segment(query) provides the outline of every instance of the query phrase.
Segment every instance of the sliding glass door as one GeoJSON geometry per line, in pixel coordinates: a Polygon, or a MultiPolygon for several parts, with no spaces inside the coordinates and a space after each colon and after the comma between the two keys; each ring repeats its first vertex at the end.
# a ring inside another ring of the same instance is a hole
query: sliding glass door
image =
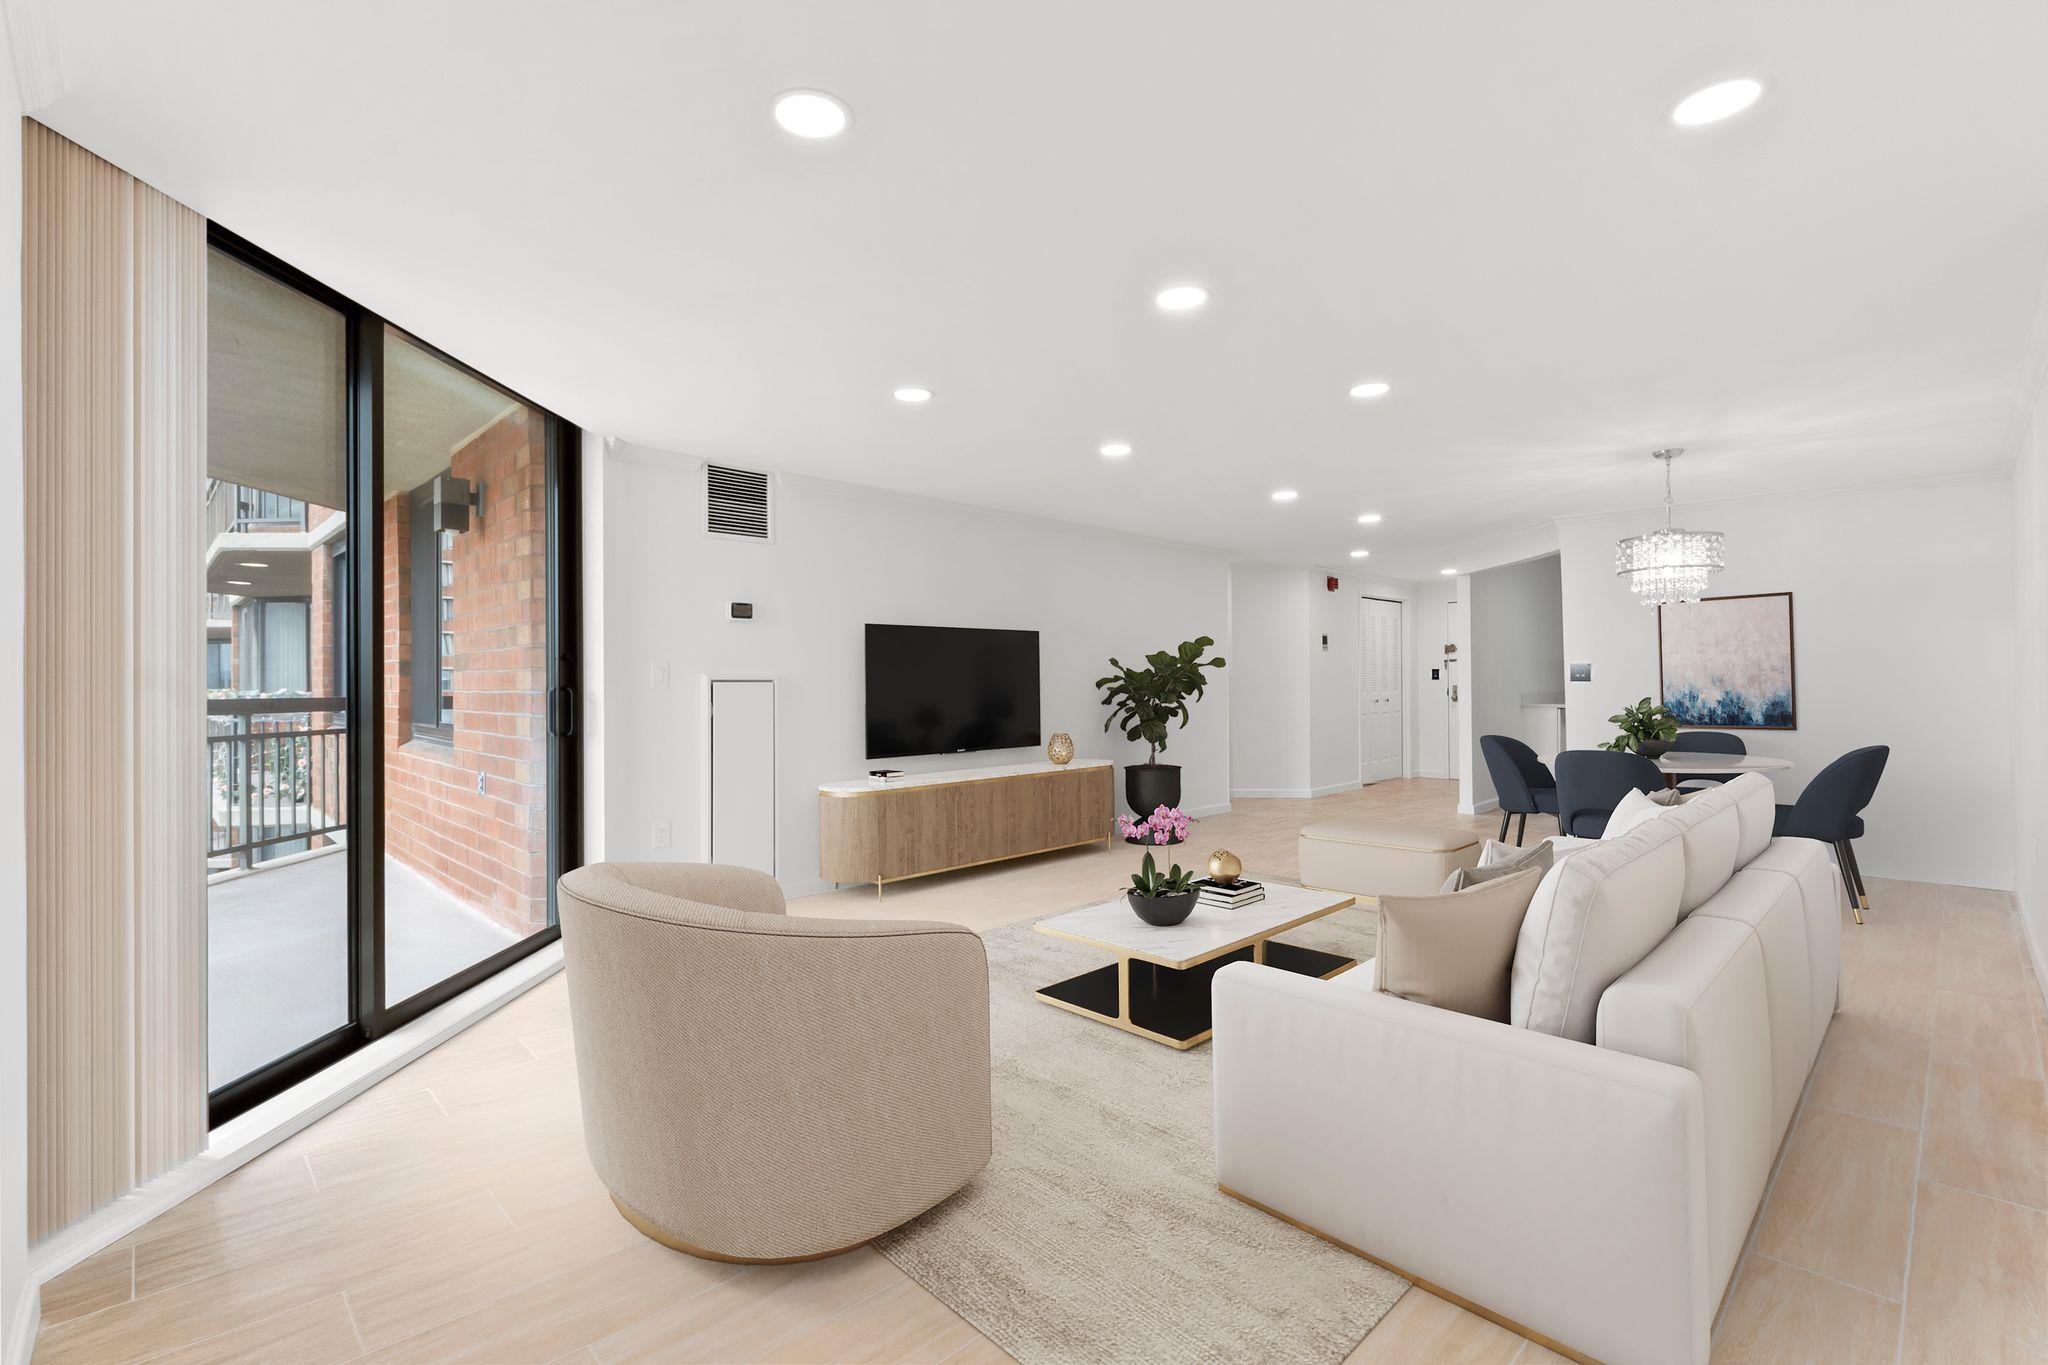
{"type": "Polygon", "coordinates": [[[211,1083],[216,1124],[296,1082],[555,939],[554,878],[574,863],[574,587],[566,528],[574,528],[573,427],[216,226],[210,268],[208,548],[208,791],[211,1083]]]}
{"type": "Polygon", "coordinates": [[[207,478],[203,490],[207,589],[202,626],[208,642],[207,789],[210,1089],[220,1090],[351,1024],[351,914],[345,845],[348,835],[346,678],[332,650],[314,646],[348,629],[331,563],[348,536],[347,314],[216,247],[209,251],[207,478]]]}
{"type": "Polygon", "coordinates": [[[384,995],[401,1002],[552,927],[548,728],[549,560],[546,415],[387,327],[383,344],[383,687],[384,995]]]}

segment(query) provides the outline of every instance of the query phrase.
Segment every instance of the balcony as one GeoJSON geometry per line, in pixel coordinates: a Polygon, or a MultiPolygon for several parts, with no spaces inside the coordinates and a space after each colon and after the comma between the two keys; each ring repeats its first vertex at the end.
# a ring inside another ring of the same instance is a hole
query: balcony
{"type": "Polygon", "coordinates": [[[214,480],[207,490],[207,589],[210,595],[263,598],[303,598],[310,590],[310,557],[314,547],[341,532],[343,515],[269,490],[214,480]]]}
{"type": "MultiPolygon", "coordinates": [[[[346,782],[347,741],[345,701],[337,697],[217,697],[209,701],[208,890],[211,1085],[217,1087],[346,1024],[349,941],[346,782]]],[[[397,858],[385,859],[386,996],[397,1002],[512,944],[516,936],[397,858]]]]}

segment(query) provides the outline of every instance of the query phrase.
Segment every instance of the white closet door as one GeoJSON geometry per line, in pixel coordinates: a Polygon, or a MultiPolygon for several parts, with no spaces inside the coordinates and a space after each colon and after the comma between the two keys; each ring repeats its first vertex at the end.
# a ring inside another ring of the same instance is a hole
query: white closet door
{"type": "Polygon", "coordinates": [[[710,810],[708,858],[710,862],[754,868],[773,875],[776,871],[775,764],[775,704],[772,680],[713,680],[710,685],[710,810]]]}
{"type": "Polygon", "coordinates": [[[1404,776],[1404,741],[1401,652],[1402,608],[1400,602],[1361,597],[1359,610],[1361,727],[1361,781],[1368,784],[1404,776]]]}

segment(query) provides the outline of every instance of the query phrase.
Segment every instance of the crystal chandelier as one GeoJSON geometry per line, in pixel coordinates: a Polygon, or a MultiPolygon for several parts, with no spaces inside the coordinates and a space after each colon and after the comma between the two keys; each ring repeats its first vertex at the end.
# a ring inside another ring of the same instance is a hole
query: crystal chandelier
{"type": "Polygon", "coordinates": [[[1719,532],[1691,531],[1672,526],[1671,462],[1684,452],[1677,447],[1653,451],[1653,457],[1663,463],[1665,475],[1665,526],[1658,530],[1619,541],[1616,554],[1616,574],[1627,578],[1629,587],[1647,607],[1696,601],[1706,593],[1710,575],[1725,568],[1723,535],[1719,532]]]}

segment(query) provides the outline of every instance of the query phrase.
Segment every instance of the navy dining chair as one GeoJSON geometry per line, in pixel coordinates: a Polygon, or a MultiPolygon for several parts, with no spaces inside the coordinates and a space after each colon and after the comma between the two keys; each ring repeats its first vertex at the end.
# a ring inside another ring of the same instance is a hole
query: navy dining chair
{"type": "Polygon", "coordinates": [[[1500,735],[1483,735],[1480,739],[1481,750],[1499,801],[1502,817],[1499,839],[1506,841],[1510,817],[1519,815],[1514,842],[1519,845],[1523,842],[1528,814],[1544,813],[1555,815],[1559,809],[1556,780],[1531,747],[1516,738],[1500,735]]]}
{"type": "Polygon", "coordinates": [[[1812,838],[1833,844],[1856,923],[1864,923],[1862,911],[1870,906],[1852,843],[1865,832],[1860,813],[1872,799],[1888,759],[1889,746],[1877,745],[1853,750],[1830,763],[1811,780],[1793,805],[1777,805],[1773,836],[1812,838]]]}
{"type": "MultiPolygon", "coordinates": [[[[1746,745],[1740,737],[1720,731],[1710,730],[1688,730],[1680,733],[1672,745],[1672,751],[1701,752],[1746,755],[1746,745]]],[[[1734,773],[1698,773],[1689,775],[1677,785],[1684,787],[1723,783],[1738,775],[1734,773]]]]}
{"type": "Polygon", "coordinates": [[[1639,754],[1602,750],[1573,750],[1558,754],[1556,772],[1560,833],[1583,838],[1600,838],[1614,809],[1630,789],[1652,794],[1665,790],[1667,785],[1655,763],[1639,754]]]}

